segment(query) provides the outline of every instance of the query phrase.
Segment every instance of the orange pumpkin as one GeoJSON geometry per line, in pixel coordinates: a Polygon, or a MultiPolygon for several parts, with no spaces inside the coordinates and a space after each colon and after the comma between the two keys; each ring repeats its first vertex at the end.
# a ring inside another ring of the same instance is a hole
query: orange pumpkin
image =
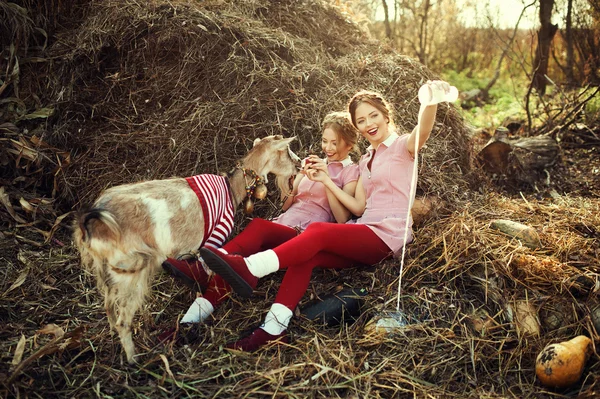
{"type": "Polygon", "coordinates": [[[560,388],[565,388],[576,383],[581,377],[585,364],[592,352],[591,341],[587,336],[578,336],[568,341],[547,345],[538,356],[536,360],[536,374],[544,386],[560,388]]]}

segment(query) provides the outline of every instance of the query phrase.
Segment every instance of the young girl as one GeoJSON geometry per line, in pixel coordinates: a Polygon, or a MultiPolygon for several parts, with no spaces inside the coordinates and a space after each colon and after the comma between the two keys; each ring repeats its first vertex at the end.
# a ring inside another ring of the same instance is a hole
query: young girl
{"type": "MultiPolygon", "coordinates": [[[[294,180],[292,192],[283,205],[284,213],[272,221],[254,218],[239,235],[219,249],[224,254],[230,253],[248,256],[264,250],[273,248],[293,238],[313,222],[333,222],[344,223],[349,219],[350,213],[325,184],[305,177],[314,175],[317,171],[328,178],[330,185],[352,196],[355,190],[359,174],[357,165],[352,162],[349,153],[355,150],[359,134],[351,122],[347,113],[341,112],[334,112],[327,115],[322,122],[322,133],[321,146],[326,159],[311,155],[305,160],[306,164],[294,180]]],[[[229,285],[219,276],[210,277],[200,261],[189,262],[169,258],[163,264],[164,269],[196,290],[205,291],[204,296],[197,298],[180,323],[204,321],[227,296],[231,291],[229,285]]],[[[326,257],[314,260],[326,262],[331,261],[326,257]]],[[[251,286],[255,287],[258,279],[252,279],[251,286]]]]}
{"type": "MultiPolygon", "coordinates": [[[[201,253],[208,266],[227,281],[236,292],[243,296],[252,294],[253,280],[281,269],[287,268],[280,290],[261,327],[244,339],[228,344],[228,348],[251,352],[272,341],[288,342],[286,330],[295,308],[307,289],[314,264],[313,258],[325,254],[331,259],[331,263],[321,263],[317,266],[335,268],[348,267],[357,263],[373,265],[400,251],[404,243],[405,229],[411,228],[413,221],[407,218],[414,168],[414,157],[430,136],[438,105],[421,106],[419,122],[411,134],[399,136],[395,131],[390,109],[384,99],[376,93],[363,91],[353,96],[348,105],[352,122],[369,142],[370,147],[359,163],[360,175],[354,197],[336,187],[320,168],[316,167],[318,173],[307,175],[314,181],[322,182],[344,206],[360,218],[345,224],[312,223],[304,233],[271,250],[264,251],[248,257],[228,255],[205,248],[201,253]]],[[[428,82],[437,89],[449,92],[450,87],[445,81],[428,82]]],[[[413,241],[410,229],[406,243],[413,241]]]]}

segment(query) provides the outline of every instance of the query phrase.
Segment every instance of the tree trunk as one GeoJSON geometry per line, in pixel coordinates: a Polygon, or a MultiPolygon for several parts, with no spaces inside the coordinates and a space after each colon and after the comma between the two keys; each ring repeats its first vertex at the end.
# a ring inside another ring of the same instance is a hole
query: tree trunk
{"type": "Polygon", "coordinates": [[[389,12],[387,2],[386,0],[382,0],[382,4],[384,12],[384,22],[386,34],[387,39],[391,39],[392,34],[390,22],[389,17],[389,12]]]}
{"type": "Polygon", "coordinates": [[[572,18],[573,0],[568,0],[567,6],[566,25],[566,42],[567,58],[566,75],[567,83],[571,86],[575,86],[574,69],[574,47],[573,43],[572,22],[572,18]]]}
{"type": "Polygon", "coordinates": [[[552,12],[554,4],[554,0],[540,0],[540,12],[539,14],[541,26],[538,32],[538,38],[537,45],[533,67],[533,72],[532,87],[536,89],[540,95],[544,95],[546,90],[547,80],[545,76],[547,73],[551,42],[559,26],[551,23],[552,12]]]}
{"type": "Polygon", "coordinates": [[[423,64],[427,66],[428,62],[427,49],[428,41],[427,43],[428,31],[428,21],[429,11],[431,7],[430,0],[425,0],[423,6],[423,14],[419,16],[422,18],[420,22],[419,35],[419,44],[418,55],[419,61],[423,64]]]}

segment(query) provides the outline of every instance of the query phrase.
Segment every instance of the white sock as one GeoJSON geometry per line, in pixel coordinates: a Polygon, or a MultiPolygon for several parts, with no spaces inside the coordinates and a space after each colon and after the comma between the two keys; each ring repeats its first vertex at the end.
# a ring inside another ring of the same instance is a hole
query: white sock
{"type": "Polygon", "coordinates": [[[225,254],[228,254],[228,251],[223,248],[217,248],[217,250],[225,254]]]}
{"type": "Polygon", "coordinates": [[[214,309],[213,305],[206,299],[203,297],[197,297],[189,308],[186,313],[180,321],[180,324],[197,323],[202,322],[205,320],[213,313],[214,309]]]}
{"type": "Polygon", "coordinates": [[[267,315],[263,324],[260,328],[272,335],[278,335],[287,329],[289,323],[293,314],[292,310],[287,307],[283,305],[278,303],[274,303],[271,308],[267,315]]]}
{"type": "Polygon", "coordinates": [[[279,260],[276,254],[273,250],[267,250],[250,256],[244,259],[251,274],[257,277],[261,278],[267,275],[279,270],[279,260]]]}

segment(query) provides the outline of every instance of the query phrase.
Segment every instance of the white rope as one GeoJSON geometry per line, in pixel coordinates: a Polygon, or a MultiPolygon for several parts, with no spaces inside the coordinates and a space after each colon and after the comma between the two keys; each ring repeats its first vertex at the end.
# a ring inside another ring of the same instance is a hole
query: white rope
{"type": "Polygon", "coordinates": [[[409,203],[407,213],[401,259],[400,269],[398,281],[398,290],[396,311],[400,312],[400,303],[403,269],[406,250],[406,243],[408,236],[408,223],[411,216],[411,211],[416,193],[416,184],[418,172],[418,153],[420,129],[421,118],[426,105],[422,104],[419,111],[417,127],[416,128],[415,142],[414,161],[413,173],[411,183],[409,195],[409,203]]]}

